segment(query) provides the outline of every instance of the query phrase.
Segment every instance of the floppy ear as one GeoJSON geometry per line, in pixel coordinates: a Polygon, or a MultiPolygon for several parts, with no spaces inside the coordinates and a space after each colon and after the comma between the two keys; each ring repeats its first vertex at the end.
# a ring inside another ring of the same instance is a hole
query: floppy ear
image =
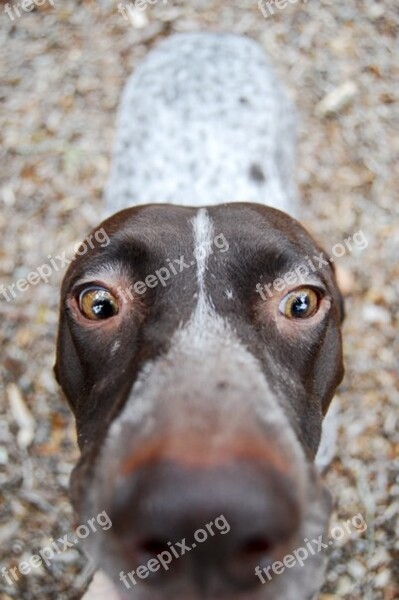
{"type": "Polygon", "coordinates": [[[345,309],[345,304],[344,299],[340,290],[338,286],[339,296],[339,302],[341,317],[341,324],[345,318],[346,314],[345,309]]]}
{"type": "Polygon", "coordinates": [[[340,322],[342,323],[346,316],[345,309],[345,305],[344,298],[343,294],[341,290],[345,287],[344,283],[342,280],[342,271],[336,267],[333,263],[329,263],[333,271],[336,284],[336,288],[338,297],[338,302],[340,313],[340,322]]]}
{"type": "Polygon", "coordinates": [[[339,274],[340,270],[336,268],[334,264],[330,261],[331,273],[331,290],[336,308],[325,334],[325,352],[319,354],[319,366],[315,370],[315,383],[318,397],[322,399],[322,404],[321,406],[323,417],[326,415],[331,401],[334,396],[336,389],[343,379],[344,371],[341,332],[340,326],[344,319],[345,315],[344,299],[339,284],[339,274]]]}
{"type": "Polygon", "coordinates": [[[73,340],[63,311],[60,311],[58,334],[57,341],[56,362],[53,370],[57,381],[62,388],[65,395],[73,411],[75,412],[79,398],[84,390],[85,384],[81,367],[73,340]]]}

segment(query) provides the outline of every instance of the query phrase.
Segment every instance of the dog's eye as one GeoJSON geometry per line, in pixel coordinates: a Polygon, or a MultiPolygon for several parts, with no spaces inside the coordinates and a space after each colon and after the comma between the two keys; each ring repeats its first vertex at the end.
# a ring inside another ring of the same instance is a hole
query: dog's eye
{"type": "Polygon", "coordinates": [[[284,297],[279,306],[280,312],[286,317],[290,319],[305,319],[314,315],[318,310],[320,302],[320,296],[313,288],[301,288],[292,292],[291,292],[284,297]]]}
{"type": "Polygon", "coordinates": [[[93,320],[103,320],[115,316],[119,311],[119,303],[116,297],[106,289],[98,287],[91,287],[82,291],[79,296],[79,307],[82,314],[87,318],[93,320]]]}

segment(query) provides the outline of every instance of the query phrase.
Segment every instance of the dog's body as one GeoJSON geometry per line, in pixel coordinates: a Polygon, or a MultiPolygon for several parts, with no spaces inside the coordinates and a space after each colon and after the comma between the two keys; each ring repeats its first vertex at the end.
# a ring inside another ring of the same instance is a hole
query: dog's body
{"type": "MultiPolygon", "coordinates": [[[[120,109],[116,151],[106,198],[108,212],[135,205],[102,223],[111,240],[108,248],[97,248],[73,263],[64,281],[56,369],[57,376],[75,412],[82,458],[73,475],[73,498],[82,522],[107,509],[114,523],[110,532],[97,533],[87,540],[89,552],[115,585],[115,598],[141,600],[194,600],[228,598],[232,600],[307,600],[315,596],[323,580],[324,554],[310,555],[303,567],[296,563],[263,585],[254,568],[283,557],[305,541],[322,536],[329,520],[330,504],[312,463],[319,445],[322,417],[342,376],[340,329],[340,298],[330,264],[264,299],[255,290],[303,264],[320,250],[297,221],[267,205],[297,214],[293,176],[293,112],[256,43],[228,35],[189,34],[172,37],[151,53],[128,83],[120,109]],[[170,570],[123,585],[121,574],[136,568],[157,548],[168,550],[167,542],[193,537],[194,532],[222,514],[229,523],[229,534],[222,538],[216,536],[187,556],[176,558],[170,570]],[[292,315],[285,307],[292,301],[292,315]],[[314,313],[306,312],[313,301],[314,313]]],[[[101,579],[97,579],[86,598],[100,599],[101,579]]]]}
{"type": "Polygon", "coordinates": [[[236,36],[200,33],[175,35],[159,45],[139,66],[125,88],[119,111],[117,139],[110,180],[106,196],[107,207],[111,213],[127,207],[150,203],[167,203],[186,206],[204,206],[236,201],[255,202],[277,208],[293,215],[296,211],[294,180],[295,117],[293,107],[282,90],[261,48],[251,40],[236,36]]]}

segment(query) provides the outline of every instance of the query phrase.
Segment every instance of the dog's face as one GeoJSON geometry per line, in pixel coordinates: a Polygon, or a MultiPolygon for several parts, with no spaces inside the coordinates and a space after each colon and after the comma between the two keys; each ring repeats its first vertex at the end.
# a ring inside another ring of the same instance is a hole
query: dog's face
{"type": "Polygon", "coordinates": [[[309,598],[321,582],[316,574],[323,558],[315,554],[302,570],[298,565],[271,579],[255,575],[255,566],[266,567],[302,543],[322,533],[329,515],[328,502],[311,464],[319,445],[322,417],[343,374],[340,331],[341,301],[330,262],[321,259],[321,250],[299,224],[285,214],[263,206],[238,203],[200,209],[155,204],[123,211],[102,224],[110,243],[99,245],[73,262],[63,282],[56,374],[75,414],[82,457],[72,479],[73,498],[82,524],[105,510],[113,523],[109,531],[93,533],[86,542],[96,562],[117,583],[121,598],[152,599],[219,599],[309,598]]]}

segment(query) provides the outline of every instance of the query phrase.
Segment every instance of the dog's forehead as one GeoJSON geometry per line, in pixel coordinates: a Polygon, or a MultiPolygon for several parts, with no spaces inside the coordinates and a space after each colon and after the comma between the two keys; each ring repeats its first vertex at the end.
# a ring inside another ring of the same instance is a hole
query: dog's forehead
{"type": "Polygon", "coordinates": [[[295,252],[302,247],[312,249],[316,248],[314,242],[301,225],[287,214],[273,208],[254,204],[237,202],[213,206],[193,207],[153,204],[124,210],[105,221],[102,225],[110,236],[112,246],[129,241],[142,243],[151,247],[184,246],[191,241],[194,245],[194,228],[195,218],[204,211],[211,224],[214,236],[222,235],[229,236],[234,247],[245,245],[255,245],[263,242],[265,246],[284,244],[287,250],[295,245],[295,252]]]}
{"type": "Polygon", "coordinates": [[[151,226],[170,229],[189,226],[190,221],[201,211],[205,210],[210,217],[217,221],[238,227],[243,224],[260,227],[267,226],[278,229],[291,226],[295,228],[299,224],[286,213],[268,206],[245,202],[231,202],[215,205],[195,207],[178,205],[160,204],[151,204],[129,208],[121,211],[110,217],[104,222],[104,226],[109,227],[111,231],[121,231],[125,229],[138,229],[146,225],[151,226]]]}
{"type": "MultiPolygon", "coordinates": [[[[72,264],[65,282],[65,292],[79,280],[100,271],[141,266],[140,277],[144,277],[156,269],[167,266],[177,260],[184,261],[193,266],[197,263],[198,256],[206,256],[207,269],[219,278],[233,268],[237,270],[237,276],[244,270],[250,275],[252,269],[258,277],[262,272],[274,277],[286,271],[301,258],[320,250],[303,227],[288,215],[276,209],[248,203],[228,203],[216,206],[192,207],[154,204],[126,209],[114,215],[102,223],[96,230],[104,230],[108,237],[108,244],[99,244],[72,264]]],[[[194,281],[196,275],[185,269],[184,276],[194,281]]]]}

